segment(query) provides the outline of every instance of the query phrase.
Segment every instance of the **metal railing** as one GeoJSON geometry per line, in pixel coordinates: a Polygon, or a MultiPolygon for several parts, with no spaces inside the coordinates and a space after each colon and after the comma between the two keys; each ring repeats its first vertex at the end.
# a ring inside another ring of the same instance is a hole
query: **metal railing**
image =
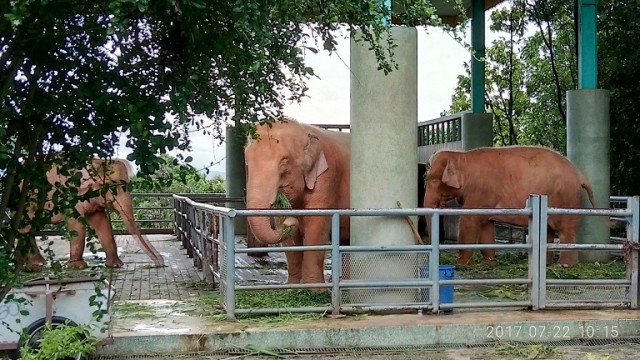
{"type": "Polygon", "coordinates": [[[462,113],[459,113],[422,122],[418,122],[418,146],[423,146],[457,142],[462,140],[462,113]]]}
{"type": "Polygon", "coordinates": [[[226,311],[228,319],[234,319],[237,314],[249,313],[328,312],[335,314],[357,311],[417,309],[434,312],[453,308],[528,307],[535,310],[553,307],[638,307],[638,240],[640,232],[640,204],[638,197],[626,198],[626,207],[617,209],[570,209],[548,208],[546,196],[531,196],[525,209],[368,209],[270,210],[237,210],[200,204],[183,196],[175,195],[176,217],[176,233],[186,247],[190,245],[207,273],[207,282],[219,284],[221,304],[226,311]],[[430,216],[432,220],[433,238],[438,238],[439,222],[442,216],[451,215],[465,216],[480,215],[520,215],[529,217],[529,238],[524,244],[443,244],[391,246],[340,246],[340,216],[430,216]],[[243,253],[264,252],[310,251],[310,250],[328,251],[331,255],[331,277],[329,282],[309,284],[286,284],[238,285],[236,271],[236,256],[243,253]],[[234,219],[240,216],[331,216],[331,245],[282,247],[237,248],[234,230],[234,219]],[[514,279],[497,278],[485,279],[439,279],[440,251],[461,249],[492,249],[525,251],[527,258],[527,277],[514,279]],[[570,250],[626,251],[626,277],[622,279],[546,279],[547,251],[565,251],[570,250]],[[606,216],[626,221],[626,238],[623,244],[546,244],[547,220],[549,215],[606,216]],[[312,307],[253,309],[236,309],[236,293],[240,291],[266,289],[274,289],[326,288],[331,290],[331,305],[327,307],[312,307]],[[353,270],[358,266],[358,253],[387,255],[392,254],[405,256],[418,265],[420,258],[431,276],[424,278],[417,266],[413,267],[413,276],[401,279],[352,278],[353,270]],[[526,298],[509,301],[483,301],[440,303],[439,296],[442,286],[487,285],[502,285],[507,284],[527,286],[526,298]],[[381,289],[392,289],[402,291],[428,290],[428,296],[398,303],[368,303],[371,294],[381,289]],[[595,292],[558,299],[557,287],[588,287],[595,292]],[[609,296],[613,287],[621,295],[615,299],[609,296]],[[349,271],[343,271],[346,264],[349,271]]]}
{"type": "MultiPolygon", "coordinates": [[[[140,229],[142,234],[174,234],[173,219],[174,208],[172,196],[172,193],[132,193],[134,215],[134,219],[140,229]],[[156,202],[152,205],[144,205],[145,200],[150,200],[156,202]]],[[[237,203],[244,203],[244,198],[241,197],[229,198],[223,193],[185,193],[179,195],[186,196],[195,201],[202,203],[222,205],[228,202],[237,203]]],[[[114,235],[129,235],[129,233],[124,227],[122,220],[118,214],[111,210],[109,213],[114,231],[114,235]]],[[[36,233],[36,235],[59,236],[63,232],[50,227],[36,233]]]]}
{"type": "Polygon", "coordinates": [[[442,150],[463,150],[462,131],[462,113],[458,113],[453,115],[434,119],[418,123],[418,162],[421,164],[428,164],[431,156],[436,152],[442,150]]]}

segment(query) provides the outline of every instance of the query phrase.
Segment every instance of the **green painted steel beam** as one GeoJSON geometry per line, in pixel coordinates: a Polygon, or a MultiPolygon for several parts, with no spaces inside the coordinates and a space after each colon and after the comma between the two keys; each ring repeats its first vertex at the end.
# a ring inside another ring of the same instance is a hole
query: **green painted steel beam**
{"type": "Polygon", "coordinates": [[[471,81],[471,109],[472,113],[484,113],[485,103],[484,97],[485,81],[485,64],[484,60],[485,54],[485,23],[484,0],[473,0],[472,5],[471,35],[472,39],[471,81]]]}
{"type": "Polygon", "coordinates": [[[392,0],[383,0],[383,5],[387,12],[388,13],[384,15],[382,21],[383,24],[387,26],[391,26],[392,22],[391,17],[389,14],[392,8],[392,0]]]}
{"type": "Polygon", "coordinates": [[[580,89],[597,89],[597,21],[596,17],[597,9],[597,0],[578,0],[578,19],[579,24],[578,37],[578,80],[580,89]]]}

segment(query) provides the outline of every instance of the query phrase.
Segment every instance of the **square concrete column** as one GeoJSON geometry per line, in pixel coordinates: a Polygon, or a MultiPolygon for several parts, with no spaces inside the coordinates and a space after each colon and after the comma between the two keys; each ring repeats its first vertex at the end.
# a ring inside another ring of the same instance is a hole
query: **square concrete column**
{"type": "Polygon", "coordinates": [[[493,114],[485,113],[463,113],[461,117],[462,148],[466,151],[481,147],[493,147],[493,114]]]}
{"type": "MultiPolygon", "coordinates": [[[[394,56],[400,68],[386,75],[380,70],[375,56],[367,43],[351,41],[351,171],[350,202],[352,208],[396,208],[399,200],[403,208],[414,208],[418,206],[417,192],[417,103],[417,32],[415,28],[390,28],[394,43],[394,56]]],[[[356,253],[348,255],[344,262],[345,276],[351,279],[408,279],[417,278],[417,258],[415,254],[405,252],[392,254],[374,253],[356,253]]],[[[357,217],[351,217],[351,245],[400,245],[415,244],[416,240],[406,219],[402,217],[357,217]]],[[[400,303],[417,301],[418,289],[376,289],[372,290],[346,290],[344,299],[349,303],[400,303]]]]}
{"type": "MultiPolygon", "coordinates": [[[[593,189],[595,205],[600,208],[608,208],[610,204],[610,163],[609,102],[610,94],[608,90],[596,89],[582,89],[567,91],[567,154],[569,159],[579,168],[589,181],[593,189]]],[[[608,244],[610,240],[610,229],[602,217],[590,217],[582,216],[576,237],[576,243],[608,244]]],[[[587,262],[607,262],[611,259],[608,251],[582,251],[579,260],[587,262]]],[[[586,208],[592,208],[584,191],[582,206],[586,208]]]]}
{"type": "MultiPolygon", "coordinates": [[[[233,126],[227,126],[226,131],[226,171],[225,188],[227,197],[244,197],[246,188],[246,173],[244,157],[244,148],[246,139],[241,136],[239,129],[233,126]]],[[[235,217],[235,231],[236,235],[247,235],[247,222],[246,217],[235,217]]],[[[238,202],[228,202],[225,207],[240,209],[245,208],[244,203],[238,202]]]]}

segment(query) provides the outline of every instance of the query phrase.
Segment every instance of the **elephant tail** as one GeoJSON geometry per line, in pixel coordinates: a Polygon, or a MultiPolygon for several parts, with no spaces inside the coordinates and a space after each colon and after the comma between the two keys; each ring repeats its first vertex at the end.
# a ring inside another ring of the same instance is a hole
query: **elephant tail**
{"type": "Polygon", "coordinates": [[[586,190],[589,200],[593,208],[596,208],[593,193],[593,191],[590,183],[583,174],[580,173],[580,183],[582,188],[586,190]]]}

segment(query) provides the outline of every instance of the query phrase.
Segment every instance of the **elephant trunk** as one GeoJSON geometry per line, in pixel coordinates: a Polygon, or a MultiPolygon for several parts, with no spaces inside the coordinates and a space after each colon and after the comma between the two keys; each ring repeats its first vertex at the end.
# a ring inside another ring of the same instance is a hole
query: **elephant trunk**
{"type": "MultiPolygon", "coordinates": [[[[261,242],[268,244],[277,244],[289,238],[289,236],[298,230],[298,220],[293,217],[287,217],[281,222],[277,221],[275,230],[271,225],[270,218],[265,216],[250,216],[248,220],[251,230],[256,238],[261,242]]],[[[247,209],[270,209],[275,202],[277,191],[277,186],[275,185],[270,188],[263,185],[264,181],[258,183],[256,179],[249,179],[247,186],[247,209]]]]}
{"type": "MultiPolygon", "coordinates": [[[[425,195],[423,203],[424,208],[438,208],[439,204],[438,202],[438,198],[434,196],[429,196],[430,192],[432,195],[434,192],[433,190],[429,191],[427,188],[425,195]]],[[[425,219],[427,234],[427,240],[428,244],[433,243],[432,228],[432,219],[431,215],[426,215],[425,219]]],[[[441,233],[439,237],[444,236],[441,233]]],[[[436,239],[437,242],[440,239],[436,239]]],[[[442,219],[439,220],[442,221],[442,219]]]]}
{"type": "Polygon", "coordinates": [[[125,226],[128,232],[138,240],[140,245],[143,250],[151,259],[157,267],[161,267],[165,265],[163,257],[151,243],[147,237],[142,234],[134,219],[131,194],[127,190],[122,187],[118,187],[117,192],[115,195],[113,203],[114,210],[120,215],[125,226]]]}

